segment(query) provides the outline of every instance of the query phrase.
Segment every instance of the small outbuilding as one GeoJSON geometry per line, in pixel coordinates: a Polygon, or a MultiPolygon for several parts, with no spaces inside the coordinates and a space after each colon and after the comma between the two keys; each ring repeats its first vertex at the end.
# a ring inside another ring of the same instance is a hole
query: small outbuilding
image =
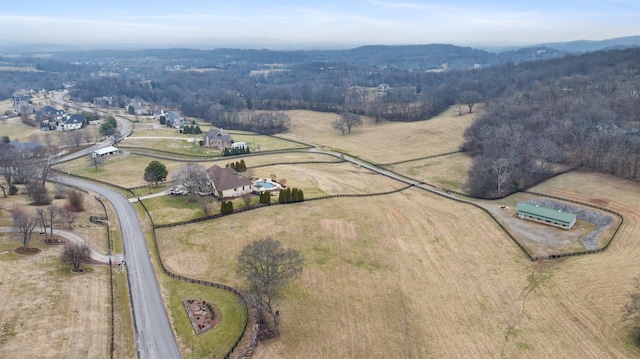
{"type": "Polygon", "coordinates": [[[570,229],[576,223],[576,215],[571,213],[565,212],[524,202],[517,205],[518,213],[518,218],[530,220],[554,226],[565,229],[570,229]]]}
{"type": "Polygon", "coordinates": [[[112,146],[107,147],[95,150],[91,153],[92,158],[96,158],[109,156],[114,155],[119,153],[119,151],[116,147],[112,146]]]}

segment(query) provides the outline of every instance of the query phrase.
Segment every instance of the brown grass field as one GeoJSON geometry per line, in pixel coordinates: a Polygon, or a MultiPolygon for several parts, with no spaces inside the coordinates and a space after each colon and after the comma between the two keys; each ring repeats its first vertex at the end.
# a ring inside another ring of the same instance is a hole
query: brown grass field
{"type": "MultiPolygon", "coordinates": [[[[334,199],[261,209],[199,224],[159,230],[158,237],[166,265],[180,273],[242,287],[244,283],[235,273],[235,259],[242,248],[252,240],[269,236],[301,251],[305,258],[305,270],[299,279],[292,284],[277,305],[283,315],[281,338],[261,344],[254,354],[255,358],[393,357],[412,358],[512,357],[532,358],[637,357],[640,353],[629,342],[630,325],[621,318],[637,273],[636,264],[640,255],[634,240],[640,231],[639,184],[599,174],[568,173],[539,186],[534,190],[611,208],[623,214],[625,221],[610,249],[601,254],[531,263],[489,217],[478,209],[413,189],[392,195],[368,198],[334,199]]],[[[355,134],[343,137],[317,127],[322,119],[329,124],[331,114],[308,114],[316,120],[304,124],[294,121],[298,127],[285,136],[344,150],[383,163],[401,160],[403,155],[357,146],[358,140],[331,144],[333,138],[353,139],[355,134]]],[[[469,160],[463,155],[453,155],[452,165],[448,165],[447,157],[420,162],[397,165],[400,172],[443,186],[462,187],[469,160]]],[[[455,150],[461,142],[461,125],[457,141],[449,140],[438,145],[427,141],[408,142],[408,146],[423,153],[419,155],[405,155],[405,159],[455,150]]],[[[343,176],[337,181],[323,169],[313,174],[316,182],[329,181],[331,192],[344,187],[357,188],[365,175],[343,176]]],[[[398,127],[426,126],[427,123],[390,124],[398,127]]],[[[287,172],[288,184],[304,181],[287,172]]],[[[376,143],[376,132],[365,143],[376,143]]],[[[300,176],[310,172],[304,168],[300,176]]]]}
{"type": "Polygon", "coordinates": [[[110,341],[110,314],[111,310],[109,290],[109,268],[105,266],[97,266],[85,267],[85,273],[79,275],[70,273],[70,267],[60,260],[61,246],[48,247],[42,244],[33,245],[44,249],[40,254],[25,257],[16,255],[10,252],[18,241],[6,235],[0,237],[0,270],[3,274],[0,284],[0,358],[102,358],[108,356],[110,341]]]}
{"type": "Polygon", "coordinates": [[[467,177],[467,172],[472,162],[472,158],[464,153],[457,153],[447,156],[421,160],[387,166],[390,170],[441,188],[445,188],[460,192],[465,192],[465,184],[467,177]]]}
{"type": "Polygon", "coordinates": [[[339,116],[335,114],[298,110],[286,112],[293,121],[289,132],[278,136],[311,144],[329,147],[354,155],[359,155],[377,163],[386,163],[417,158],[448,152],[457,151],[462,143],[462,133],[473,121],[475,114],[464,114],[458,117],[457,112],[453,107],[440,115],[426,121],[410,122],[395,122],[383,121],[377,124],[371,118],[363,117],[363,126],[359,128],[354,128],[351,134],[343,135],[332,128],[331,123],[339,116]]]}
{"type": "MultiPolygon", "coordinates": [[[[16,234],[0,234],[0,269],[4,279],[0,281],[0,349],[0,358],[35,358],[108,357],[111,335],[111,305],[109,285],[109,268],[104,265],[83,266],[86,272],[81,275],[70,274],[70,267],[59,258],[63,246],[47,246],[42,242],[43,236],[39,234],[40,227],[36,226],[29,246],[44,249],[41,253],[31,257],[18,256],[12,253],[12,249],[23,245],[16,234]]],[[[123,273],[114,274],[115,326],[114,357],[135,358],[135,353],[126,279],[123,273]]],[[[91,195],[85,195],[85,211],[80,213],[73,231],[87,240],[94,248],[106,254],[108,246],[105,227],[89,222],[89,215],[104,216],[105,212],[101,204],[91,195]]],[[[11,226],[10,215],[6,210],[15,204],[25,204],[29,201],[25,194],[0,198],[0,226],[11,226]]],[[[118,221],[108,204],[114,251],[122,253],[122,245],[116,232],[118,221]]],[[[53,205],[64,206],[66,200],[54,200],[53,205]]],[[[34,213],[37,207],[27,206],[28,210],[34,213]]],[[[58,228],[66,227],[62,223],[58,228]]]]}
{"type": "Polygon", "coordinates": [[[633,206],[640,198],[637,184],[601,175],[567,174],[536,189],[583,200],[606,200],[612,208],[626,214],[625,223],[611,249],[601,254],[537,263],[530,262],[487,216],[477,209],[415,190],[387,196],[357,199],[336,199],[263,209],[231,216],[207,223],[159,230],[159,240],[167,265],[178,272],[240,286],[244,284],[234,271],[235,258],[243,246],[255,239],[270,236],[302,252],[306,259],[304,273],[289,289],[278,305],[283,315],[282,338],[260,345],[255,358],[290,357],[532,357],[633,357],[639,354],[627,345],[628,326],[620,319],[632,285],[639,251],[634,244],[640,228],[638,210],[633,206]],[[596,185],[598,179],[612,186],[596,185]]]}

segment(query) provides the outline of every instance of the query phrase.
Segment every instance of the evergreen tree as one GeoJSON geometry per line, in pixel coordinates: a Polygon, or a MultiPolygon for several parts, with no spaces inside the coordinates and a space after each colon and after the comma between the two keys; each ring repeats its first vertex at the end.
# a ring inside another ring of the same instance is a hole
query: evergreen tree
{"type": "Polygon", "coordinates": [[[200,127],[198,126],[200,125],[196,125],[194,130],[193,131],[194,134],[202,134],[202,131],[200,127]]]}
{"type": "Polygon", "coordinates": [[[292,194],[292,202],[298,202],[298,190],[297,188],[293,188],[291,192],[292,194]]]}
{"type": "Polygon", "coordinates": [[[247,170],[246,165],[243,159],[240,162],[240,168],[239,172],[245,172],[247,170]]]}
{"type": "Polygon", "coordinates": [[[287,203],[291,203],[292,201],[292,193],[291,188],[287,188],[286,191],[286,199],[287,203]]]}
{"type": "Polygon", "coordinates": [[[298,198],[300,202],[304,201],[304,195],[302,190],[300,188],[298,191],[298,198]]]}
{"type": "Polygon", "coordinates": [[[235,163],[231,162],[229,167],[230,167],[235,170],[236,170],[236,166],[235,163]]]}
{"type": "Polygon", "coordinates": [[[279,193],[279,203],[282,204],[287,203],[286,191],[281,190],[279,193]]]}

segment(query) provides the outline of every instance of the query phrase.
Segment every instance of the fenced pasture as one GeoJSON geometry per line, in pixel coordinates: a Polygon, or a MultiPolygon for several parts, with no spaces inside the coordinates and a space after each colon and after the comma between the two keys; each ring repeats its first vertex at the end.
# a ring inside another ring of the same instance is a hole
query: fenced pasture
{"type": "Polygon", "coordinates": [[[277,136],[303,142],[338,149],[346,153],[365,155],[368,160],[380,163],[387,163],[455,151],[459,149],[462,143],[462,133],[472,122],[475,114],[465,114],[459,116],[456,109],[452,107],[440,115],[426,121],[410,122],[395,122],[383,121],[376,124],[373,118],[362,117],[363,127],[353,129],[351,134],[343,135],[338,131],[334,130],[331,125],[333,121],[339,118],[338,114],[311,112],[302,110],[286,111],[292,121],[291,131],[277,136]]]}
{"type": "MultiPolygon", "coordinates": [[[[143,177],[145,168],[152,160],[157,160],[165,164],[169,173],[168,180],[172,173],[178,170],[185,162],[153,158],[145,156],[119,154],[111,157],[105,157],[104,163],[98,167],[96,171],[91,158],[87,156],[55,166],[57,170],[108,182],[123,187],[127,188],[147,185],[143,177]]],[[[214,163],[205,162],[200,164],[207,168],[214,163]]]]}
{"type": "Polygon", "coordinates": [[[414,189],[387,196],[326,200],[265,208],[221,218],[211,222],[158,230],[158,238],[167,266],[178,272],[240,286],[244,283],[235,274],[235,258],[243,246],[253,239],[270,236],[300,250],[305,257],[305,269],[300,279],[290,286],[278,306],[283,316],[281,327],[284,337],[257,348],[254,358],[303,356],[312,358],[331,357],[492,357],[497,354],[507,357],[633,357],[638,354],[626,345],[620,334],[628,328],[621,318],[628,291],[632,288],[640,252],[634,240],[640,232],[640,212],[632,205],[640,200],[637,184],[604,176],[614,190],[591,185],[583,189],[578,182],[597,182],[598,174],[582,180],[583,174],[568,173],[536,189],[587,201],[605,201],[617,211],[625,214],[625,222],[610,250],[594,255],[531,263],[487,215],[478,209],[414,189]]]}
{"type": "Polygon", "coordinates": [[[443,188],[465,193],[465,184],[467,180],[467,172],[472,162],[472,158],[462,151],[454,154],[394,164],[385,166],[394,172],[443,188]]]}

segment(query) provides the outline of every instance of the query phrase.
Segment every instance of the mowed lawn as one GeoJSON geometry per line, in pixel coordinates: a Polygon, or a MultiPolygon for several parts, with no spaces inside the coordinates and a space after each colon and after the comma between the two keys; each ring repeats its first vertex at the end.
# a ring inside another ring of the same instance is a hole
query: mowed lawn
{"type": "Polygon", "coordinates": [[[429,120],[413,122],[395,122],[383,121],[376,124],[373,118],[362,117],[363,123],[362,127],[352,129],[352,133],[344,135],[332,128],[332,122],[340,117],[336,114],[315,112],[302,110],[286,111],[292,120],[291,130],[286,133],[277,136],[307,143],[329,147],[379,163],[387,163],[445,153],[459,150],[463,140],[462,133],[473,121],[475,114],[464,114],[460,117],[453,107],[443,113],[429,120]]]}
{"type": "Polygon", "coordinates": [[[474,208],[425,193],[415,189],[388,196],[350,199],[333,199],[292,205],[271,207],[234,215],[206,223],[158,230],[159,240],[165,263],[178,272],[242,287],[245,282],[235,274],[235,260],[242,247],[254,240],[269,236],[301,251],[305,258],[305,270],[299,279],[292,284],[277,305],[282,314],[282,337],[259,346],[254,358],[288,357],[495,357],[634,357],[638,355],[625,342],[629,327],[621,318],[637,269],[640,251],[634,239],[640,237],[640,221],[638,184],[603,176],[570,173],[557,178],[535,189],[580,200],[606,201],[610,207],[625,214],[625,223],[609,251],[595,255],[536,263],[530,262],[484,213],[474,208]]]}

